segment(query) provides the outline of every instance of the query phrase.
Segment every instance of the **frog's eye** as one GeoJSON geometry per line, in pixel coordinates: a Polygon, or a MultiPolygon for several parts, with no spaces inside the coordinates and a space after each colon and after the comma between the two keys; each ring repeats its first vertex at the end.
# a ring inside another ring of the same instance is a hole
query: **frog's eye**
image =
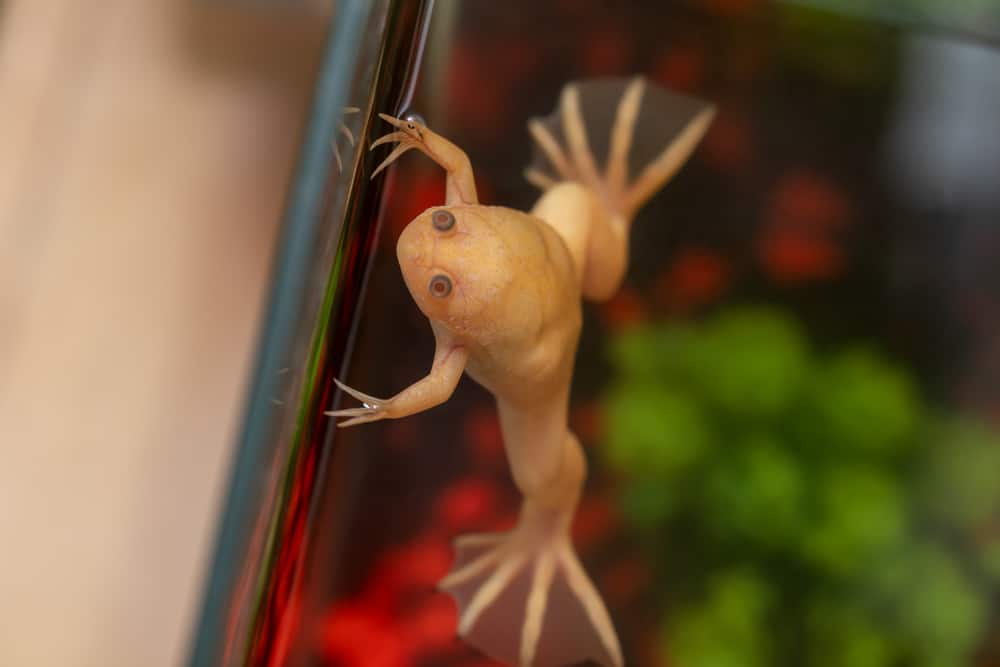
{"type": "Polygon", "coordinates": [[[450,212],[442,209],[443,210],[438,210],[433,213],[431,219],[434,228],[443,232],[451,230],[454,226],[456,222],[454,215],[450,212]]]}
{"type": "Polygon", "coordinates": [[[440,274],[436,274],[430,281],[428,288],[431,295],[437,298],[445,298],[452,292],[452,282],[446,275],[440,274]]]}

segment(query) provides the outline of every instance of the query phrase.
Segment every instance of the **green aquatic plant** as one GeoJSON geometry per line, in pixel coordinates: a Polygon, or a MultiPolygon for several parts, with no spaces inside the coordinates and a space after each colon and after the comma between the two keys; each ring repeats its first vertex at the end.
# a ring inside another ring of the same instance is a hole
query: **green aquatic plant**
{"type": "Polygon", "coordinates": [[[618,378],[606,397],[605,463],[616,472],[620,508],[651,564],[670,562],[669,567],[653,567],[664,600],[663,639],[671,663],[680,667],[803,665],[814,667],[914,667],[967,664],[989,623],[989,601],[1000,589],[1000,436],[969,416],[941,415],[930,410],[910,370],[870,347],[853,346],[821,353],[812,348],[802,327],[784,311],[763,306],[727,309],[701,323],[644,324],[617,335],[609,350],[618,378]]]}
{"type": "Polygon", "coordinates": [[[912,445],[921,414],[921,409],[913,381],[905,371],[866,348],[850,348],[825,360],[818,361],[809,379],[801,410],[793,417],[799,430],[798,436],[804,446],[831,451],[837,457],[849,452],[865,455],[893,455],[912,445]]]}
{"type": "Polygon", "coordinates": [[[696,463],[705,453],[712,441],[701,405],[683,393],[664,386],[638,384],[623,387],[613,393],[607,402],[611,419],[622,426],[611,434],[612,445],[609,450],[609,462],[616,468],[638,477],[667,477],[682,473],[696,463]]]}
{"type": "Polygon", "coordinates": [[[894,657],[894,644],[879,627],[878,619],[867,609],[854,600],[817,593],[808,600],[803,618],[805,646],[803,663],[809,667],[871,667],[891,664],[894,657]]]}
{"type": "Polygon", "coordinates": [[[954,526],[966,531],[975,529],[1000,513],[1000,451],[994,434],[981,423],[959,418],[942,421],[934,426],[929,435],[935,446],[926,447],[919,458],[919,469],[917,481],[919,501],[933,520],[943,526],[954,526]]]}
{"type": "Polygon", "coordinates": [[[856,576],[874,560],[889,552],[905,539],[906,525],[905,502],[898,482],[893,475],[884,469],[859,463],[844,464],[839,462],[819,470],[812,497],[813,512],[800,538],[802,560],[818,571],[833,577],[856,576]]]}
{"type": "Polygon", "coordinates": [[[737,568],[715,574],[708,580],[702,601],[677,612],[669,619],[665,633],[667,651],[682,665],[689,667],[765,667],[772,664],[772,634],[768,625],[768,616],[776,602],[770,583],[763,576],[749,568],[737,568]]]}
{"type": "Polygon", "coordinates": [[[906,639],[915,662],[924,665],[964,664],[968,659],[969,647],[973,646],[983,628],[987,600],[953,555],[941,545],[925,544],[913,549],[901,565],[907,570],[905,576],[908,586],[902,597],[906,603],[897,607],[899,629],[906,639]]]}
{"type": "Polygon", "coordinates": [[[703,396],[722,411],[737,418],[772,418],[786,410],[795,398],[805,377],[807,360],[806,344],[799,329],[792,320],[776,312],[747,309],[723,313],[713,322],[713,326],[694,337],[688,347],[690,371],[703,396]]]}
{"type": "Polygon", "coordinates": [[[780,441],[772,435],[755,434],[734,445],[730,453],[722,458],[708,472],[703,489],[703,513],[706,523],[720,541],[744,542],[764,548],[780,548],[801,532],[804,516],[805,482],[800,464],[782,448],[780,441]]]}

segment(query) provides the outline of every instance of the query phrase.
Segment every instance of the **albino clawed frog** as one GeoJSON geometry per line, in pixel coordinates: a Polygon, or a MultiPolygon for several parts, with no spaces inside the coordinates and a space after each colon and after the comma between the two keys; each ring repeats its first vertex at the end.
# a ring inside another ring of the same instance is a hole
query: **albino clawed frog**
{"type": "Polygon", "coordinates": [[[446,201],[411,220],[398,239],[397,256],[405,283],[433,330],[437,346],[430,374],[391,398],[378,399],[337,383],[364,406],[329,412],[344,426],[410,415],[436,406],[449,399],[464,371],[496,398],[505,447],[515,483],[525,498],[517,524],[511,532],[462,536],[456,539],[457,562],[439,586],[459,604],[458,634],[468,643],[498,660],[527,667],[568,665],[591,659],[605,665],[622,666],[622,653],[608,612],[577,558],[570,539],[570,527],[586,473],[586,462],[578,440],[568,429],[568,405],[575,355],[581,327],[581,298],[603,301],[617,292],[627,267],[629,231],[635,212],[687,161],[715,114],[712,106],[635,80],[597,80],[568,85],[562,92],[559,111],[547,120],[528,124],[540,154],[525,176],[545,192],[530,213],[479,204],[469,159],[462,150],[420,123],[381,116],[397,129],[372,144],[398,143],[376,174],[409,149],[417,148],[446,170],[446,201]],[[634,177],[628,177],[637,155],[654,147],[634,177]],[[602,123],[608,128],[600,138],[586,129],[602,123]],[[596,155],[604,153],[606,167],[598,168],[596,155]]]}

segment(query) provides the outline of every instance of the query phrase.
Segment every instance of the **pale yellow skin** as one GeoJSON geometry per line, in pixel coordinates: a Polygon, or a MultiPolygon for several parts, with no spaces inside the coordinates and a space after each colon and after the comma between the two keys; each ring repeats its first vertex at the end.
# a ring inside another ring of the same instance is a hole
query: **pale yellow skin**
{"type": "Polygon", "coordinates": [[[414,414],[447,401],[464,371],[495,396],[513,479],[525,499],[518,525],[510,533],[461,537],[456,542],[460,563],[440,584],[460,602],[459,635],[494,657],[526,666],[550,664],[544,660],[595,660],[618,667],[623,662],[615,632],[603,603],[578,562],[569,539],[569,529],[587,469],[581,447],[567,425],[570,386],[581,325],[581,299],[602,300],[614,295],[626,273],[629,226],[636,209],[676,172],[696,146],[712,118],[711,108],[697,117],[632,184],[626,185],[626,159],[644,83],[638,78],[628,86],[618,107],[607,169],[599,173],[590,154],[574,86],[565,88],[561,106],[569,153],[565,153],[540,123],[528,127],[561,176],[559,181],[529,171],[528,179],[547,190],[530,213],[478,204],[470,161],[460,148],[418,123],[382,116],[399,130],[373,143],[399,143],[376,173],[412,147],[419,149],[445,169],[447,177],[446,205],[426,210],[403,230],[396,249],[404,280],[418,307],[429,318],[437,344],[429,375],[384,401],[338,384],[365,405],[328,413],[347,418],[340,426],[414,414]],[[540,656],[550,591],[556,578],[561,578],[580,610],[580,647],[559,645],[548,652],[558,658],[540,656]],[[530,580],[527,596],[504,622],[521,624],[515,643],[494,638],[485,615],[511,583],[527,569],[530,580]]]}

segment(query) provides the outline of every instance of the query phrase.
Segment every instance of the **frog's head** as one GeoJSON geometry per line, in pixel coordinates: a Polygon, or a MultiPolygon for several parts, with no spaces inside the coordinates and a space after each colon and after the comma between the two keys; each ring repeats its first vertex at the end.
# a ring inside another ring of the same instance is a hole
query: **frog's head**
{"type": "Polygon", "coordinates": [[[461,206],[443,206],[429,209],[410,222],[400,235],[397,246],[397,255],[404,280],[418,307],[430,319],[441,323],[456,333],[475,336],[494,319],[491,315],[510,280],[510,259],[504,241],[492,223],[477,207],[461,206]]]}

